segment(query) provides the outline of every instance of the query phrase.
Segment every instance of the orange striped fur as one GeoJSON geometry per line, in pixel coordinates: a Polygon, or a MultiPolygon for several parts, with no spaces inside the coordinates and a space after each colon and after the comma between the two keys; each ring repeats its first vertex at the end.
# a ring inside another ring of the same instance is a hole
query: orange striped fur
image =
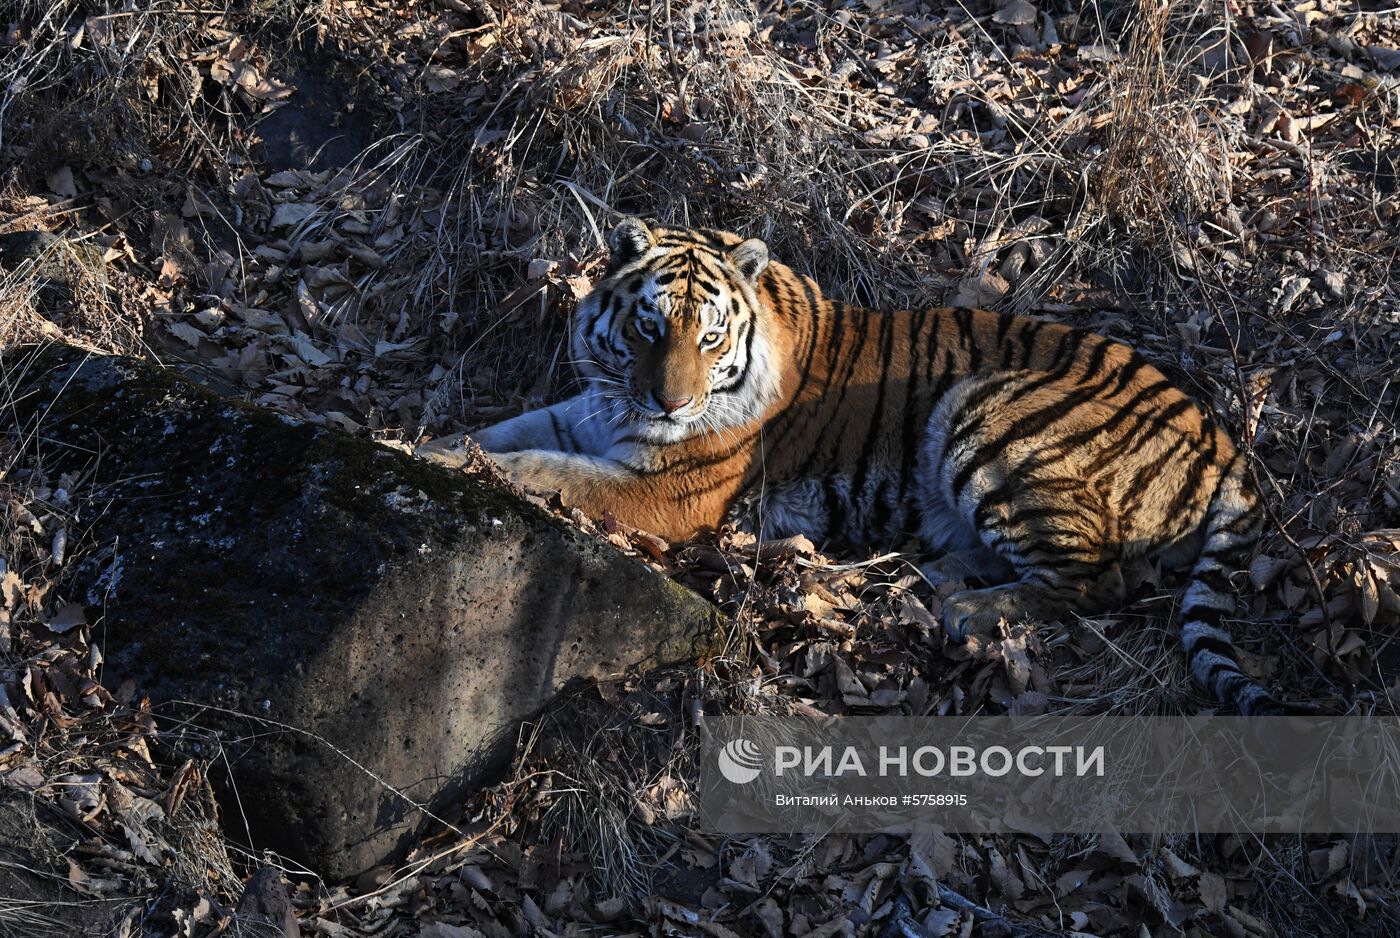
{"type": "MultiPolygon", "coordinates": [[[[1222,618],[1235,608],[1229,579],[1253,544],[1259,527],[1258,498],[1246,481],[1243,460],[1212,416],[1127,345],[1052,322],[979,310],[870,311],[825,298],[815,282],[770,259],[764,243],[725,232],[666,228],[627,219],[613,234],[610,273],[580,305],[571,348],[587,388],[581,395],[471,434],[515,479],[559,492],[571,503],[677,540],[736,516],[767,538],[798,533],[891,547],[913,533],[941,557],[926,569],[931,577],[979,578],[995,585],[955,593],[944,604],[944,627],[956,639],[1025,617],[1047,618],[1101,612],[1125,601],[1124,567],[1150,557],[1193,570],[1184,601],[1183,638],[1194,674],[1218,696],[1244,712],[1273,712],[1279,705],[1241,672],[1222,618]]],[[[452,462],[454,438],[424,447],[425,455],[452,462]]]]}

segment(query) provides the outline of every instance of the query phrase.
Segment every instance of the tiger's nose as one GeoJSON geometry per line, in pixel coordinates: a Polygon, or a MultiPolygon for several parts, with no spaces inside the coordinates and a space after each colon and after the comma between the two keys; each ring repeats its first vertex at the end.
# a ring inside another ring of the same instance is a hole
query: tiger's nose
{"type": "Polygon", "coordinates": [[[688,396],[681,399],[672,399],[665,396],[658,392],[654,392],[654,396],[657,403],[665,412],[669,414],[679,410],[690,404],[693,400],[693,396],[688,396]]]}

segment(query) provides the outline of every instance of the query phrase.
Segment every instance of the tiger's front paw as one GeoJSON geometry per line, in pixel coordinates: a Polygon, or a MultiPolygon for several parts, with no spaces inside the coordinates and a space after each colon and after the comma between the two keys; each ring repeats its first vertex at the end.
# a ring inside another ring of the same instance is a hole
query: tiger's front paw
{"type": "Polygon", "coordinates": [[[482,449],[491,454],[515,452],[528,448],[528,443],[520,439],[521,434],[513,432],[512,425],[515,421],[508,421],[473,430],[472,438],[482,449]]]}
{"type": "Polygon", "coordinates": [[[577,477],[579,468],[570,460],[553,451],[533,450],[523,450],[509,453],[488,453],[490,459],[495,462],[511,482],[539,493],[558,492],[569,504],[578,504],[580,495],[577,477]]]}
{"type": "Polygon", "coordinates": [[[949,552],[920,566],[920,570],[926,581],[936,589],[946,583],[959,582],[965,584],[970,580],[997,583],[1006,582],[1013,578],[1014,572],[1010,564],[987,548],[981,547],[949,552]]]}
{"type": "Polygon", "coordinates": [[[555,487],[548,484],[547,474],[540,460],[527,451],[502,453],[488,453],[489,457],[511,481],[521,485],[537,488],[546,488],[555,487]]]}
{"type": "Polygon", "coordinates": [[[462,467],[473,461],[478,448],[473,439],[464,433],[456,433],[431,440],[414,448],[414,455],[455,468],[462,467]]]}
{"type": "Polygon", "coordinates": [[[1004,588],[965,590],[955,593],[943,600],[942,624],[947,635],[955,642],[962,643],[973,635],[984,636],[995,634],[1003,620],[1011,621],[1019,617],[1019,610],[1013,596],[1004,588]]]}

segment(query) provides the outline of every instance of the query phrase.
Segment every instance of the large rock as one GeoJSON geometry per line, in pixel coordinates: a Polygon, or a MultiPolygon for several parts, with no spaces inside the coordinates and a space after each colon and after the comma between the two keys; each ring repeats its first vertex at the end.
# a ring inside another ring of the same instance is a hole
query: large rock
{"type": "Polygon", "coordinates": [[[11,351],[4,359],[1,395],[19,402],[0,422],[56,478],[64,471],[87,473],[81,489],[100,494],[75,524],[74,582],[82,585],[111,688],[129,678],[168,713],[221,730],[238,800],[224,807],[238,831],[246,814],[255,847],[272,847],[333,879],[385,862],[410,843],[424,816],[411,802],[437,809],[497,772],[520,720],[536,711],[566,682],[648,663],[682,660],[704,650],[717,620],[713,607],[632,559],[566,525],[489,479],[456,473],[383,446],[220,399],[169,372],[128,358],[94,357],[66,346],[11,351]]]}

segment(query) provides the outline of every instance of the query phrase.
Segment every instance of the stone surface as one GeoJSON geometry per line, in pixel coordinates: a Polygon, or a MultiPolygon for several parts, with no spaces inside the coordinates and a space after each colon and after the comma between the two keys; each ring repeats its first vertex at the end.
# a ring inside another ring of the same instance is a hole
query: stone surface
{"type": "Polygon", "coordinates": [[[241,830],[245,814],[255,847],[271,847],[331,878],[342,878],[390,859],[413,840],[424,815],[409,802],[441,807],[490,777],[513,747],[515,727],[570,680],[612,673],[632,665],[681,660],[705,651],[716,623],[714,607],[642,565],[527,503],[490,479],[465,476],[373,443],[219,399],[170,372],[130,359],[89,356],[70,347],[9,351],[1,368],[4,399],[19,401],[0,422],[56,478],[63,470],[89,473],[82,490],[101,494],[83,510],[72,582],[82,585],[111,688],[128,678],[166,714],[220,730],[239,804],[224,801],[229,828],[241,830]]]}
{"type": "Polygon", "coordinates": [[[26,261],[39,260],[52,251],[61,243],[62,239],[48,231],[34,229],[7,232],[0,236],[0,269],[13,270],[26,261]]]}
{"type": "Polygon", "coordinates": [[[272,867],[263,867],[249,880],[235,910],[235,919],[243,932],[266,935],[270,938],[300,938],[301,934],[292,903],[280,870],[272,867]]]}

